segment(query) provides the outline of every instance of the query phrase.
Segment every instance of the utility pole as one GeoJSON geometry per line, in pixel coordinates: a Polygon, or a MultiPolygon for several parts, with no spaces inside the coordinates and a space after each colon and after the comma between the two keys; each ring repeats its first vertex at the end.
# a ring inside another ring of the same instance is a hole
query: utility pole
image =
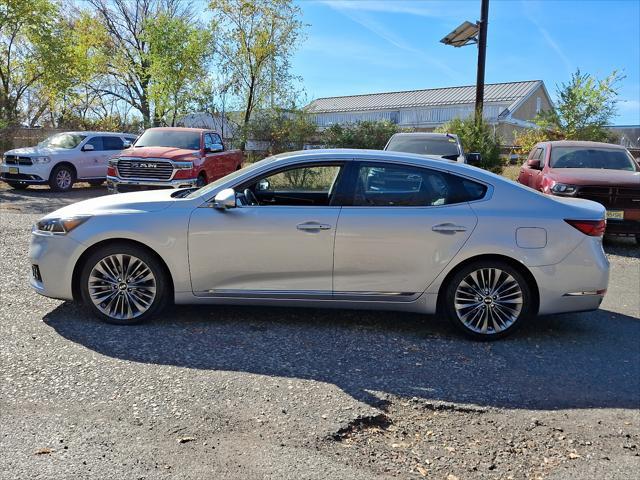
{"type": "Polygon", "coordinates": [[[483,116],[484,84],[485,74],[486,48],[488,22],[489,0],[481,0],[481,17],[478,23],[478,53],[477,74],[476,89],[475,112],[475,119],[476,123],[481,123],[483,116]]]}

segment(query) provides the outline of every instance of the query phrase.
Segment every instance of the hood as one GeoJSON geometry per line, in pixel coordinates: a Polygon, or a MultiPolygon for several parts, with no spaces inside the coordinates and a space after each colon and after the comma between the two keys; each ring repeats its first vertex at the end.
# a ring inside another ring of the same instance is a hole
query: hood
{"type": "Polygon", "coordinates": [[[30,156],[49,156],[73,151],[73,149],[55,148],[44,148],[37,146],[32,147],[26,147],[13,149],[5,152],[5,155],[30,156]]]}
{"type": "Polygon", "coordinates": [[[112,213],[138,213],[153,212],[166,209],[176,201],[170,196],[177,190],[171,189],[163,189],[138,192],[126,193],[114,195],[107,195],[87,200],[72,204],[57,210],[43,217],[48,218],[68,217],[78,215],[96,215],[112,213]]]}
{"type": "Polygon", "coordinates": [[[121,152],[119,156],[145,158],[160,158],[174,160],[192,159],[199,156],[199,152],[197,151],[172,147],[132,147],[121,152]]]}
{"type": "Polygon", "coordinates": [[[547,176],[551,179],[559,183],[564,183],[578,185],[603,186],[634,186],[640,188],[640,172],[617,170],[601,169],[579,168],[551,168],[547,176]]]}

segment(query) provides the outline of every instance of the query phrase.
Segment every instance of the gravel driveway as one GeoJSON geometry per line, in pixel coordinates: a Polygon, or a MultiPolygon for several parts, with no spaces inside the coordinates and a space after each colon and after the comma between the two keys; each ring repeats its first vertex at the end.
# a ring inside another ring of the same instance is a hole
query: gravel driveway
{"type": "Polygon", "coordinates": [[[38,296],[27,287],[29,226],[43,213],[73,201],[104,193],[104,188],[79,188],[68,194],[52,194],[45,189],[16,192],[0,189],[1,300],[0,305],[0,478],[200,479],[317,479],[432,478],[442,479],[497,478],[628,479],[640,470],[640,262],[638,249],[631,242],[616,240],[606,246],[613,267],[610,289],[600,311],[538,318],[509,339],[488,344],[464,340],[443,319],[403,313],[238,307],[175,307],[156,321],[136,327],[119,327],[96,322],[83,307],[38,296]]]}

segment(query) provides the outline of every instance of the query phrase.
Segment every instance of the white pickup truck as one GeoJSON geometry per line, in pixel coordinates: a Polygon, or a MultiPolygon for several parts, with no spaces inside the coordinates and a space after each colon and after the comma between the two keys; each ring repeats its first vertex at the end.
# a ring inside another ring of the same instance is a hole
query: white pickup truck
{"type": "Polygon", "coordinates": [[[136,139],[135,134],[102,132],[79,131],[61,133],[51,136],[36,146],[10,150],[4,153],[0,170],[0,179],[16,189],[23,189],[33,184],[48,184],[53,191],[68,191],[76,181],[85,181],[97,186],[106,180],[109,159],[131,145],[136,139]]]}

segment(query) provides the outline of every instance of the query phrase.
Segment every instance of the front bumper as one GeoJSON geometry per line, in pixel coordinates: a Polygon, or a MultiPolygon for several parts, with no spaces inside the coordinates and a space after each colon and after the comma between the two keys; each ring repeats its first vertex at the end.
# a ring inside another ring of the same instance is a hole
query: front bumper
{"type": "Polygon", "coordinates": [[[68,235],[59,235],[42,232],[32,231],[29,253],[30,262],[32,266],[30,278],[30,285],[38,293],[45,296],[58,299],[73,300],[72,285],[73,269],[85,247],[79,242],[68,235]]]}
{"type": "Polygon", "coordinates": [[[196,186],[197,178],[181,179],[177,179],[166,181],[158,181],[139,179],[124,179],[117,177],[107,176],[107,187],[109,192],[114,193],[121,193],[127,191],[150,189],[157,189],[168,188],[175,189],[196,186]]]}
{"type": "Polygon", "coordinates": [[[48,182],[49,171],[33,165],[14,165],[0,164],[0,180],[25,184],[42,184],[48,182]],[[10,173],[16,169],[17,169],[18,173],[10,173]]]}

